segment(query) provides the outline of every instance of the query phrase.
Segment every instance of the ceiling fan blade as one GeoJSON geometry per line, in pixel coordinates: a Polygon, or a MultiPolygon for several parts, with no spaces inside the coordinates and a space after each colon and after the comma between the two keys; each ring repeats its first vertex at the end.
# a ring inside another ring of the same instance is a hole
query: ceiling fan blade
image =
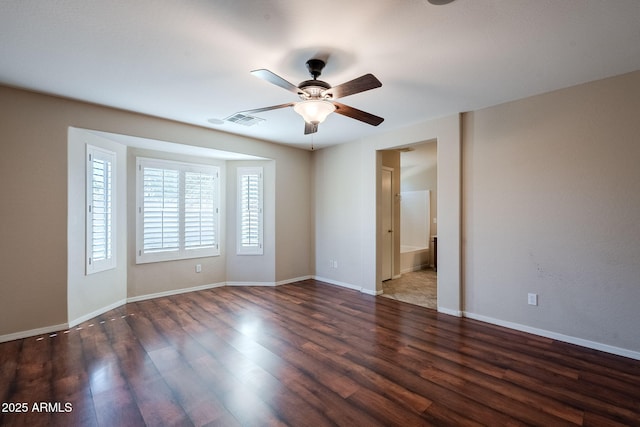
{"type": "Polygon", "coordinates": [[[248,114],[252,114],[277,109],[289,107],[293,106],[296,103],[285,103],[287,104],[282,104],[266,107],[256,109],[246,110],[238,112],[239,113],[248,114]]]}
{"type": "Polygon", "coordinates": [[[374,115],[352,107],[336,102],[332,102],[336,107],[335,112],[342,115],[355,119],[374,126],[377,126],[384,121],[384,118],[380,117],[374,115]]]}
{"type": "Polygon", "coordinates": [[[307,134],[316,133],[318,130],[318,124],[314,124],[306,122],[305,123],[305,129],[304,134],[307,135],[307,134]]]}
{"type": "Polygon", "coordinates": [[[377,78],[371,74],[367,74],[329,89],[323,92],[322,95],[331,95],[333,99],[337,99],[376,88],[381,87],[382,83],[377,78]]]}
{"type": "Polygon", "coordinates": [[[299,91],[298,87],[272,72],[266,69],[251,70],[251,74],[266,81],[283,88],[298,95],[299,91]]]}

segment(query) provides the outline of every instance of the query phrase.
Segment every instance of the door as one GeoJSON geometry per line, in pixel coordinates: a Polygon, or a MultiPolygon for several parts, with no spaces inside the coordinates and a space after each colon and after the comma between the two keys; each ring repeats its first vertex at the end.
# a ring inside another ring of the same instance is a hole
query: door
{"type": "Polygon", "coordinates": [[[393,169],[383,167],[381,177],[381,203],[382,209],[381,216],[381,227],[380,234],[382,241],[381,277],[382,281],[391,279],[393,275],[393,253],[394,255],[393,238],[393,169]]]}

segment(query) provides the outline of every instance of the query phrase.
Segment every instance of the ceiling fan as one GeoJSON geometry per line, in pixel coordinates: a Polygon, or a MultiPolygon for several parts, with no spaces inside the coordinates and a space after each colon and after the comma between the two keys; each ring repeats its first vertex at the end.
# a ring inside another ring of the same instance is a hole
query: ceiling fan
{"type": "Polygon", "coordinates": [[[288,107],[293,107],[294,111],[302,116],[305,121],[304,135],[317,132],[319,124],[323,122],[329,114],[333,112],[376,126],[383,122],[383,118],[371,114],[335,101],[333,100],[380,87],[382,83],[372,74],[367,74],[337,86],[332,86],[325,81],[317,80],[326,64],[322,59],[311,59],[306,62],[307,68],[313,79],[302,82],[296,86],[267,69],[259,69],[250,72],[255,76],[292,92],[299,96],[301,101],[242,111],[241,114],[250,114],[288,107]]]}

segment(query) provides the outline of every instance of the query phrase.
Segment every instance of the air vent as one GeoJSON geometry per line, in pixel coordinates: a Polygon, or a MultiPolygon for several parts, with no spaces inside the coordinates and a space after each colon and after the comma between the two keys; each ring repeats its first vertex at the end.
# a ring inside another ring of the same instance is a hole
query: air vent
{"type": "Polygon", "coordinates": [[[224,119],[226,121],[249,127],[265,121],[265,119],[260,118],[253,116],[240,113],[237,113],[224,119]]]}

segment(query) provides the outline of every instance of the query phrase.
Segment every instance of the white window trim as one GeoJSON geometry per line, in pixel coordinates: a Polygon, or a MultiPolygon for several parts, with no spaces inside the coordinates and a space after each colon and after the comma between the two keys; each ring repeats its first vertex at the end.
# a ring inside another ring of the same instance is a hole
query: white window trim
{"type": "Polygon", "coordinates": [[[140,157],[136,157],[136,264],[217,256],[220,256],[220,168],[216,166],[140,157]],[[179,195],[179,210],[180,214],[179,229],[179,248],[173,251],[145,253],[143,248],[144,244],[144,222],[143,175],[142,171],[143,167],[150,167],[179,170],[181,177],[179,195]],[[213,247],[190,249],[185,249],[184,218],[185,205],[184,186],[184,172],[201,172],[213,174],[215,178],[214,205],[216,240],[213,247]]]}
{"type": "Polygon", "coordinates": [[[85,182],[86,192],[86,246],[85,244],[86,260],[85,264],[87,275],[116,268],[116,199],[116,153],[108,150],[86,144],[86,178],[85,182]],[[108,196],[110,205],[109,221],[107,234],[105,238],[108,248],[104,248],[110,253],[110,257],[99,260],[95,260],[92,250],[94,246],[94,229],[93,225],[94,217],[94,208],[93,204],[94,188],[94,160],[99,159],[110,163],[110,183],[108,196]]]}
{"type": "Polygon", "coordinates": [[[237,172],[237,236],[236,251],[237,255],[263,255],[263,248],[264,244],[263,237],[264,232],[263,207],[264,196],[263,183],[263,167],[238,167],[237,172]],[[249,246],[243,245],[242,238],[242,223],[244,207],[242,201],[243,197],[242,178],[245,175],[259,175],[258,184],[258,244],[249,246]]]}

